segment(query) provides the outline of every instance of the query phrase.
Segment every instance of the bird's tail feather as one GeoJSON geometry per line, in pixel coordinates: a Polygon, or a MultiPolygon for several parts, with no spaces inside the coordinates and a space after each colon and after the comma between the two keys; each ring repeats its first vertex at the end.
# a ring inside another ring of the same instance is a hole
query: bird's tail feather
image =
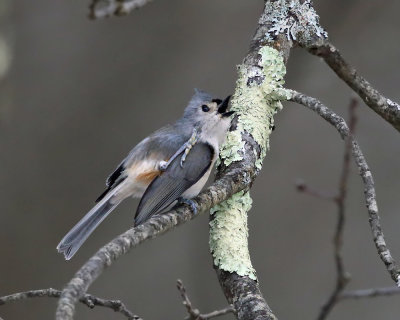
{"type": "Polygon", "coordinates": [[[116,202],[112,201],[112,197],[119,188],[117,188],[112,190],[100,201],[68,232],[60,242],[57,247],[58,253],[63,253],[66,260],[70,260],[90,235],[97,227],[115,208],[121,201],[116,202]]]}

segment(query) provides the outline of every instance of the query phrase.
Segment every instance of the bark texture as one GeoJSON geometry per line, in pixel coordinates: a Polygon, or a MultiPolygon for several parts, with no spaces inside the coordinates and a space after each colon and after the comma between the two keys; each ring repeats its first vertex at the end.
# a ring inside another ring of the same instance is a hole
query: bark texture
{"type": "Polygon", "coordinates": [[[235,273],[226,272],[217,268],[216,269],[220,284],[228,301],[233,304],[237,318],[245,320],[255,320],[268,319],[272,320],[277,319],[261,294],[257,281],[255,281],[246,276],[240,276],[235,273]]]}
{"type": "MultiPolygon", "coordinates": [[[[319,25],[318,18],[312,6],[310,1],[291,1],[279,0],[266,2],[248,53],[239,69],[239,74],[235,92],[232,99],[232,109],[238,113],[237,122],[232,130],[237,140],[231,145],[222,149],[218,176],[222,176],[233,168],[240,167],[244,165],[253,167],[256,174],[261,170],[263,160],[269,145],[269,137],[273,123],[273,115],[280,107],[280,101],[287,99],[286,92],[282,87],[286,70],[284,65],[289,58],[290,50],[297,39],[301,39],[306,42],[310,42],[327,35],[319,25]],[[264,125],[259,123],[258,107],[265,104],[266,119],[262,119],[264,125]],[[264,58],[267,52],[276,52],[277,57],[270,59],[264,58]],[[252,128],[249,123],[259,127],[257,131],[252,128]],[[271,88],[267,88],[266,83],[271,83],[271,88]],[[261,96],[263,101],[257,100],[261,96]]],[[[237,253],[236,246],[229,246],[229,240],[224,239],[228,237],[235,238],[235,232],[226,232],[230,225],[235,225],[237,230],[247,229],[247,215],[240,210],[243,201],[239,198],[230,198],[225,204],[212,209],[217,212],[211,215],[210,245],[214,260],[214,265],[223,291],[229,303],[234,305],[238,319],[266,319],[271,320],[276,318],[261,293],[254,269],[250,272],[245,272],[241,268],[233,269],[229,263],[221,263],[223,257],[217,256],[215,251],[214,238],[223,243],[231,260],[237,253]],[[215,219],[221,219],[221,223],[215,227],[215,219]],[[239,225],[236,220],[245,220],[239,225]]],[[[249,258],[247,238],[242,241],[249,258]]],[[[241,198],[249,196],[245,194],[241,198]]]]}

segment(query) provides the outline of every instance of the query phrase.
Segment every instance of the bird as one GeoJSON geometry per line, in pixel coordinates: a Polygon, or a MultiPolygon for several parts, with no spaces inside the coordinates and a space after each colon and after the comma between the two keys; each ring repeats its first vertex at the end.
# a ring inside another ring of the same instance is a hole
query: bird
{"type": "Polygon", "coordinates": [[[196,205],[191,199],[199,194],[206,183],[219,154],[219,148],[224,142],[231,123],[233,111],[227,111],[231,95],[222,99],[213,99],[211,95],[201,90],[196,89],[184,111],[183,116],[173,124],[167,125],[156,131],[144,139],[134,147],[108,178],[106,182],[107,189],[96,199],[96,204],[62,239],[57,247],[58,252],[63,254],[66,260],[70,260],[99,224],[125,199],[131,197],[141,199],[137,208],[134,220],[134,227],[140,225],[155,215],[164,213],[178,203],[185,203],[191,206],[193,212],[197,213],[196,205]]]}

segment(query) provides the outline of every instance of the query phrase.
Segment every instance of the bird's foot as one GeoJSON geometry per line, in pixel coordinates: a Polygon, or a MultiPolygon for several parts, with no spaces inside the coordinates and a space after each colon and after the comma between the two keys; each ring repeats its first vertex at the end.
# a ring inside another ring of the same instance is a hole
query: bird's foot
{"type": "Polygon", "coordinates": [[[183,167],[183,163],[185,162],[187,156],[194,145],[196,144],[197,140],[197,131],[198,130],[194,129],[191,137],[185,144],[185,150],[182,156],[181,157],[180,166],[183,167]]]}
{"type": "Polygon", "coordinates": [[[165,161],[160,161],[159,164],[159,169],[160,171],[164,171],[168,168],[169,164],[169,162],[165,161]]]}
{"type": "Polygon", "coordinates": [[[197,214],[198,212],[196,203],[192,200],[181,197],[179,198],[177,199],[179,200],[177,200],[179,204],[184,204],[189,205],[194,214],[197,214]]]}
{"type": "Polygon", "coordinates": [[[183,151],[183,155],[181,156],[180,165],[183,169],[183,163],[185,162],[186,158],[190,151],[197,141],[197,130],[195,129],[194,128],[191,138],[180,147],[171,158],[167,161],[160,161],[158,165],[159,170],[163,172],[167,169],[174,159],[180,155],[183,151]]]}

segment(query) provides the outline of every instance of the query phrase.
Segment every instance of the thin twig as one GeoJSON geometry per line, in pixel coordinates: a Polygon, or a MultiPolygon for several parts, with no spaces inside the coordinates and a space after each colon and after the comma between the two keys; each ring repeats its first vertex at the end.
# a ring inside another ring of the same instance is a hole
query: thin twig
{"type": "Polygon", "coordinates": [[[199,310],[193,307],[189,298],[186,292],[186,290],[181,280],[177,279],[177,287],[179,291],[183,301],[183,304],[186,308],[189,315],[185,320],[205,320],[214,318],[231,313],[234,313],[234,309],[232,305],[229,306],[223,309],[214,311],[206,314],[201,314],[199,310]]]}
{"type": "Polygon", "coordinates": [[[363,154],[356,140],[350,135],[350,131],[344,119],[336,114],[316,99],[297,92],[292,90],[291,93],[291,97],[289,100],[303,105],[312,110],[318,114],[337,129],[343,139],[349,138],[351,140],[352,152],[353,157],[364,184],[364,191],[367,209],[369,214],[369,221],[373,236],[373,240],[377,249],[378,254],[385,265],[387,270],[397,285],[399,286],[400,282],[400,271],[398,266],[393,258],[384,238],[377,206],[375,189],[371,171],[370,170],[363,154]]]}
{"type": "Polygon", "coordinates": [[[398,287],[385,287],[383,288],[375,288],[359,290],[344,292],[339,296],[339,300],[351,299],[372,298],[382,296],[388,296],[400,294],[400,288],[398,287]]]}
{"type": "Polygon", "coordinates": [[[126,15],[132,11],[140,8],[152,1],[150,0],[92,0],[92,1],[89,7],[89,17],[92,19],[97,19],[102,18],[109,17],[113,15],[119,16],[126,15]]]}
{"type": "Polygon", "coordinates": [[[301,180],[297,180],[295,184],[297,191],[304,193],[319,199],[327,200],[336,202],[337,196],[333,194],[319,190],[316,189],[308,185],[305,181],[301,180]]]}
{"type": "Polygon", "coordinates": [[[307,50],[311,53],[324,59],[324,60],[336,74],[354,90],[361,98],[365,103],[367,105],[399,131],[400,131],[400,105],[397,103],[385,97],[369,83],[366,79],[359,75],[356,69],[346,61],[338,50],[330,43],[326,41],[322,43],[317,43],[307,46],[307,50]]]}
{"type": "Polygon", "coordinates": [[[349,111],[350,109],[349,135],[345,140],[345,150],[341,176],[339,184],[339,192],[336,201],[338,208],[337,223],[334,238],[334,253],[336,269],[336,286],[326,302],[322,307],[317,319],[322,320],[326,319],[330,312],[339,300],[339,296],[350,280],[350,275],[345,270],[342,253],[343,235],[345,220],[345,204],[347,193],[348,180],[350,169],[350,164],[352,144],[351,137],[354,135],[357,118],[356,119],[355,109],[357,105],[357,101],[354,97],[350,102],[349,111]]]}
{"type": "MultiPolygon", "coordinates": [[[[99,306],[109,308],[115,311],[120,313],[126,317],[130,320],[143,320],[139,316],[135,315],[119,300],[108,300],[97,297],[89,294],[85,294],[79,301],[84,304],[90,308],[94,308],[95,306],[99,306]]],[[[19,301],[31,298],[46,297],[59,298],[61,295],[61,291],[51,288],[43,289],[33,290],[22,292],[0,297],[0,305],[4,305],[8,303],[13,302],[19,301]]]]}

